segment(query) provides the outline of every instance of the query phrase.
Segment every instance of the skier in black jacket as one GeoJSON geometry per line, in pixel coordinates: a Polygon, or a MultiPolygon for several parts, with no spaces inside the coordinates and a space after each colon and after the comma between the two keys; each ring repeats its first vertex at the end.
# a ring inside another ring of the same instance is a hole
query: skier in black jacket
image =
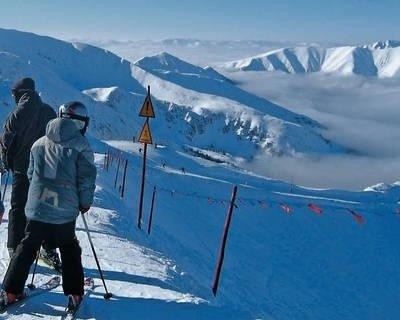
{"type": "MultiPolygon", "coordinates": [[[[30,150],[34,142],[45,134],[46,126],[49,120],[56,118],[57,114],[49,105],[43,103],[35,89],[35,83],[33,79],[29,78],[22,78],[15,83],[12,89],[12,94],[17,104],[15,108],[8,116],[5,122],[2,135],[0,138],[0,154],[3,165],[6,170],[11,170],[13,177],[11,196],[11,207],[9,211],[8,238],[7,245],[10,256],[10,258],[23,237],[26,224],[25,207],[27,199],[29,184],[27,173],[29,162],[30,150]]],[[[56,265],[61,268],[61,264],[56,249],[45,248],[41,254],[51,257],[56,265]]]]}

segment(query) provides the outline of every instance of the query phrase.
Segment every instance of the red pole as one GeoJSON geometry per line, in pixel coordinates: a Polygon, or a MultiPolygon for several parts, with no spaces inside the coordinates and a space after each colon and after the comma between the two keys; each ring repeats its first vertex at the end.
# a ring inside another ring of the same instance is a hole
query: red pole
{"type": "Polygon", "coordinates": [[[127,158],[125,161],[124,171],[123,178],[121,193],[121,198],[125,197],[124,196],[125,185],[126,175],[127,168],[128,162],[127,158]]]}
{"type": "Polygon", "coordinates": [[[156,186],[154,186],[153,191],[151,205],[149,220],[148,229],[148,234],[150,234],[151,227],[152,223],[153,211],[154,203],[156,191],[156,186]]]}
{"type": "Polygon", "coordinates": [[[221,270],[224,258],[225,250],[226,243],[230,225],[235,199],[236,198],[237,186],[234,186],[232,193],[232,195],[229,210],[226,219],[221,244],[219,257],[217,263],[217,267],[214,275],[214,279],[212,289],[214,296],[216,296],[220,275],[221,270]]]}

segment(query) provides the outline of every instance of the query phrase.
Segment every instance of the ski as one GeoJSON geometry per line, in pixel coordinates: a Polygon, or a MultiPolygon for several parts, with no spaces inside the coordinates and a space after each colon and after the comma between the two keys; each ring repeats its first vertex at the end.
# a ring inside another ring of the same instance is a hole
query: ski
{"type": "Polygon", "coordinates": [[[34,288],[30,288],[26,287],[24,291],[25,295],[26,294],[24,298],[20,299],[13,303],[9,305],[1,306],[0,304],[0,313],[3,313],[21,305],[21,304],[25,302],[30,298],[41,295],[42,294],[54,289],[60,285],[61,281],[61,277],[59,276],[54,276],[46,282],[34,288]]]}
{"type": "Polygon", "coordinates": [[[87,298],[94,288],[94,279],[89,277],[84,280],[84,294],[82,298],[83,298],[81,302],[75,309],[71,310],[69,310],[67,306],[66,308],[65,313],[66,314],[62,315],[61,320],[74,320],[77,318],[79,311],[87,298]]]}

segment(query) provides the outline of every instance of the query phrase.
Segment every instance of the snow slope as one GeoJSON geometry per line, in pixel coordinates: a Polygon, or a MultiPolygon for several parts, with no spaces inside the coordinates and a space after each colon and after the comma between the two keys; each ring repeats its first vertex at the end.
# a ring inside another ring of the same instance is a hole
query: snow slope
{"type": "MultiPolygon", "coordinates": [[[[103,299],[104,290],[82,222],[79,218],[77,233],[83,249],[84,274],[95,277],[96,288],[80,314],[85,319],[300,319],[395,319],[400,316],[397,298],[399,291],[397,284],[400,278],[397,266],[399,262],[397,243],[400,239],[397,200],[399,196],[400,184],[374,186],[362,192],[347,192],[339,190],[311,190],[259,177],[233,167],[186,155],[172,148],[148,148],[145,197],[141,229],[137,229],[142,144],[118,141],[110,142],[112,149],[91,138],[91,143],[98,153],[96,157],[98,173],[95,203],[87,217],[90,230],[104,275],[108,291],[115,295],[111,302],[103,299]],[[234,184],[239,186],[217,295],[214,297],[211,291],[224,222],[234,184]],[[120,171],[114,190],[114,183],[117,170],[117,157],[120,153],[128,162],[127,186],[123,200],[118,195],[123,176],[120,171]],[[156,192],[151,233],[147,233],[152,192],[155,185],[156,192]],[[104,168],[104,152],[108,150],[114,155],[107,172],[104,168]],[[312,203],[322,209],[322,214],[313,211],[307,206],[312,203]],[[285,212],[281,206],[290,208],[290,213],[285,212]]],[[[58,319],[66,301],[59,288],[49,294],[33,299],[13,313],[4,315],[3,319],[31,319],[34,315],[45,319],[58,319]]],[[[0,228],[0,275],[4,274],[7,263],[6,237],[7,214],[0,228]]],[[[35,282],[49,277],[53,272],[40,265],[35,282]]],[[[6,204],[8,208],[10,194],[6,193],[6,204]]]]}
{"type": "Polygon", "coordinates": [[[317,46],[309,46],[286,48],[276,50],[244,59],[234,61],[223,64],[224,69],[232,70],[255,71],[281,71],[287,73],[301,74],[314,72],[331,73],[343,75],[355,74],[362,76],[375,76],[380,78],[397,77],[400,73],[400,41],[381,41],[370,45],[356,46],[348,46],[325,48],[317,46]]]}

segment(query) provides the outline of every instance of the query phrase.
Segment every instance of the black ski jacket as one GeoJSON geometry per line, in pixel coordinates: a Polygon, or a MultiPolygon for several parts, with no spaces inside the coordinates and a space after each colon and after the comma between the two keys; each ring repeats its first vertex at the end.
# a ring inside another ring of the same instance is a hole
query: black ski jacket
{"type": "Polygon", "coordinates": [[[36,91],[28,90],[25,89],[15,109],[8,115],[3,128],[3,133],[0,139],[0,149],[1,159],[5,168],[17,173],[26,174],[29,164],[29,158],[30,150],[34,142],[39,138],[45,135],[46,127],[48,121],[57,117],[56,112],[48,105],[42,102],[36,91]]]}

